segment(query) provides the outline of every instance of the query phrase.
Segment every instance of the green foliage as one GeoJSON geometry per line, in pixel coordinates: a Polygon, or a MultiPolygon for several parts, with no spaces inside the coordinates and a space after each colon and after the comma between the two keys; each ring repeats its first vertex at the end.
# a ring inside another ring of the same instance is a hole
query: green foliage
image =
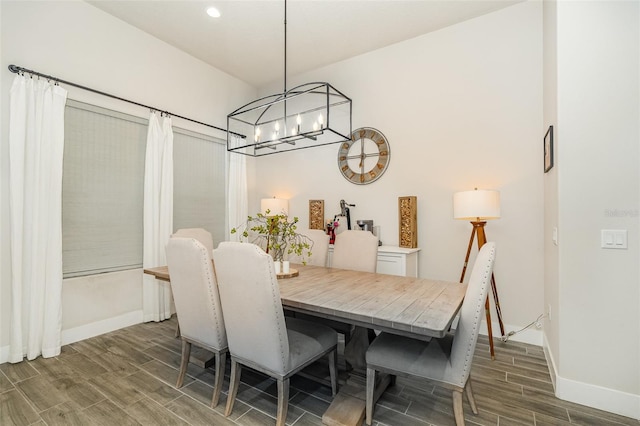
{"type": "Polygon", "coordinates": [[[231,229],[231,234],[241,233],[240,241],[246,240],[258,245],[264,249],[268,247],[268,252],[273,256],[275,260],[286,260],[286,255],[294,254],[303,258],[303,264],[306,264],[306,259],[312,255],[313,241],[306,236],[296,232],[297,226],[299,220],[297,216],[290,221],[288,215],[280,214],[271,216],[268,209],[265,214],[259,213],[254,216],[248,216],[246,222],[242,225],[231,229]]]}

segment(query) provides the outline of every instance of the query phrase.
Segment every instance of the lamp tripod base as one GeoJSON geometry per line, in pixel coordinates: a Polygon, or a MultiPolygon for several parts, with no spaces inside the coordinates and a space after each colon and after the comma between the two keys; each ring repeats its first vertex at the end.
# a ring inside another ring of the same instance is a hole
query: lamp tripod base
{"type": "MultiPolygon", "coordinates": [[[[477,241],[478,249],[479,251],[486,242],[486,237],[484,229],[486,221],[472,221],[473,228],[471,234],[461,275],[460,279],[460,283],[463,283],[471,251],[475,237],[477,236],[477,241]]],[[[491,287],[501,334],[503,337],[505,334],[504,327],[495,279],[492,272],[491,279],[491,287]]],[[[495,356],[493,340],[493,333],[491,319],[489,295],[488,294],[485,303],[485,310],[491,358],[493,360],[495,356]]]]}

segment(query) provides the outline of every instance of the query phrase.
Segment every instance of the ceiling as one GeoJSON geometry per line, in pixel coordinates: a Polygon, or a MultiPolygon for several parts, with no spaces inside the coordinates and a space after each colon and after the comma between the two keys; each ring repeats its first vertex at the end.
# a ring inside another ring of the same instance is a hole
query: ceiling
{"type": "MultiPolygon", "coordinates": [[[[180,1],[156,0],[86,0],[92,5],[219,69],[256,87],[284,79],[284,0],[184,0],[180,1]],[[216,19],[209,17],[205,10],[211,6],[218,8],[222,16],[216,19]]],[[[287,4],[287,76],[314,69],[430,32],[509,6],[523,0],[289,0],[287,4]]]]}

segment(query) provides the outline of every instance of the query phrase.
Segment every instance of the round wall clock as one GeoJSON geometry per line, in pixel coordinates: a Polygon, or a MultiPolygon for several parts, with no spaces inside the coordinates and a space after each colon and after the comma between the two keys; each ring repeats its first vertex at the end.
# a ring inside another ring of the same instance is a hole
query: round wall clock
{"type": "Polygon", "coordinates": [[[345,178],[352,183],[361,185],[371,183],[379,179],[386,170],[390,160],[390,151],[389,144],[385,136],[376,129],[368,127],[363,127],[353,131],[351,135],[351,140],[341,144],[338,153],[338,166],[340,171],[345,178]]]}

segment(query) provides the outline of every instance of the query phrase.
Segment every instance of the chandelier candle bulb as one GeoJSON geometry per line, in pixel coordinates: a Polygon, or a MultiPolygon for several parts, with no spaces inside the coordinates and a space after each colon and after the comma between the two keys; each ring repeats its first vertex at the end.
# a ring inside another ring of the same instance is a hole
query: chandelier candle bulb
{"type": "Polygon", "coordinates": [[[319,127],[322,128],[323,128],[324,118],[323,120],[323,116],[321,113],[318,118],[319,127]]]}

